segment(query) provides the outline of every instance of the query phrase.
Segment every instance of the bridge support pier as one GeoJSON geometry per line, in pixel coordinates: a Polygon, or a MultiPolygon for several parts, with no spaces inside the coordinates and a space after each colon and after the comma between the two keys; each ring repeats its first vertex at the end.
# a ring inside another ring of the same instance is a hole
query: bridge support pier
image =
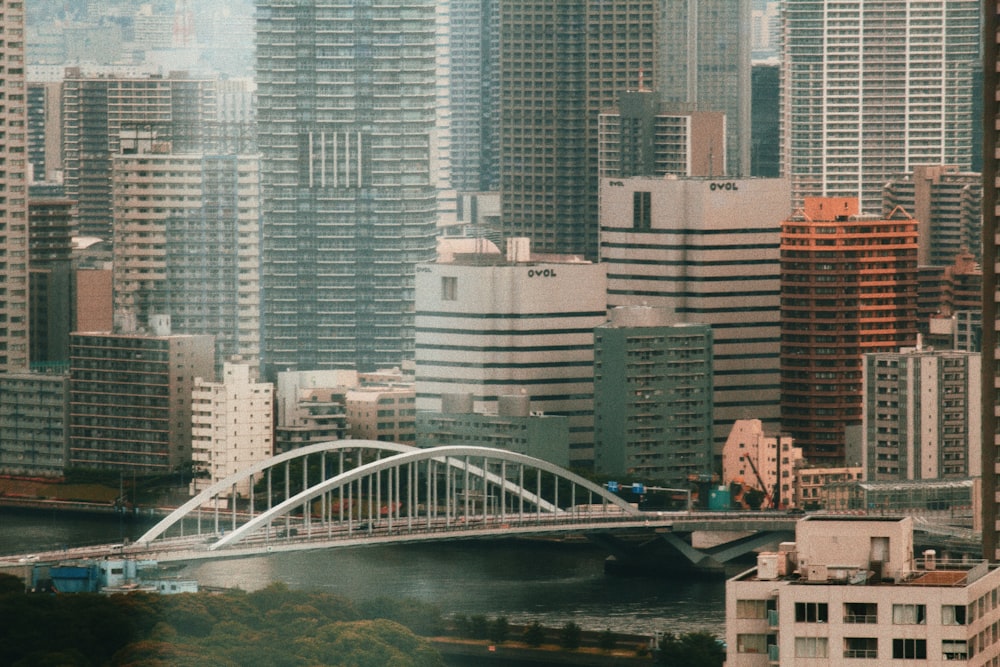
{"type": "Polygon", "coordinates": [[[661,576],[665,578],[699,576],[714,578],[735,574],[749,565],[754,551],[768,547],[776,548],[778,542],[794,540],[794,533],[787,531],[760,531],[708,548],[695,548],[691,542],[692,532],[666,532],[646,533],[625,538],[607,533],[587,533],[588,539],[606,549],[610,554],[605,563],[605,570],[608,574],[629,575],[661,576]]]}

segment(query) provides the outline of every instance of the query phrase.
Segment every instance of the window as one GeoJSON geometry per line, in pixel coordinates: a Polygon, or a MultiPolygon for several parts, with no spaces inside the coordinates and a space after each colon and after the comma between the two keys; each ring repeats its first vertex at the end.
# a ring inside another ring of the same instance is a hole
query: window
{"type": "Polygon", "coordinates": [[[651,192],[646,192],[638,191],[633,193],[633,228],[639,230],[649,230],[651,227],[651,192]]]}
{"type": "Polygon", "coordinates": [[[797,602],[795,605],[795,622],[822,623],[828,622],[828,607],[827,603],[807,603],[797,602]]]}
{"type": "Polygon", "coordinates": [[[762,654],[766,652],[767,639],[767,635],[761,634],[737,634],[737,653],[760,653],[762,654]]]}
{"type": "Polygon", "coordinates": [[[968,660],[968,648],[966,640],[942,640],[942,657],[946,660],[968,660]]]}
{"type": "Polygon", "coordinates": [[[738,599],[736,609],[737,618],[756,619],[761,619],[766,617],[766,600],[760,600],[738,599]]]}
{"type": "Polygon", "coordinates": [[[844,623],[867,624],[873,624],[877,623],[877,604],[873,603],[844,603],[844,623]]]}
{"type": "Polygon", "coordinates": [[[796,637],[795,642],[795,656],[801,658],[824,658],[828,657],[828,639],[825,637],[796,637]]]}
{"type": "Polygon", "coordinates": [[[877,646],[878,642],[877,638],[861,637],[846,637],[844,640],[844,658],[878,658],[877,646]]]}
{"type": "Polygon", "coordinates": [[[922,604],[893,604],[893,624],[901,624],[905,625],[914,624],[925,624],[926,620],[926,607],[922,604]]]}
{"type": "Polygon", "coordinates": [[[966,609],[965,605],[942,605],[941,609],[942,613],[942,617],[941,621],[942,625],[966,625],[966,609]]]}
{"type": "Polygon", "coordinates": [[[926,659],[926,639],[893,639],[893,659],[926,659]]]}
{"type": "Polygon", "coordinates": [[[441,300],[448,301],[453,301],[457,300],[457,277],[446,277],[441,278],[442,293],[441,300]]]}

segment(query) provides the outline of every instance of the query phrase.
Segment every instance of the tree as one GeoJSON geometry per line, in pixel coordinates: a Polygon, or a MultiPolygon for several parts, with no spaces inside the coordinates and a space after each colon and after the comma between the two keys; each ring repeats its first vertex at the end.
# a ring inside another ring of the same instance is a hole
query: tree
{"type": "Polygon", "coordinates": [[[541,645],[544,641],[545,637],[545,632],[538,621],[534,621],[526,627],[523,634],[524,641],[530,646],[536,647],[541,645]]]}
{"type": "Polygon", "coordinates": [[[470,620],[470,633],[472,638],[477,639],[486,639],[489,634],[489,623],[485,615],[473,615],[470,620]]]}
{"type": "Polygon", "coordinates": [[[501,616],[496,618],[490,626],[489,633],[489,640],[496,644],[501,644],[507,639],[509,632],[509,624],[506,617],[501,616]]]}
{"type": "Polygon", "coordinates": [[[606,651],[610,651],[615,648],[617,641],[616,635],[609,629],[606,629],[600,634],[598,642],[599,648],[606,651]]]}
{"type": "Polygon", "coordinates": [[[706,632],[694,632],[678,636],[671,633],[665,634],[660,644],[657,663],[665,665],[682,665],[686,667],[722,667],[725,660],[725,650],[715,636],[706,632]]]}
{"type": "Polygon", "coordinates": [[[582,636],[582,631],[579,625],[569,620],[562,628],[560,635],[560,643],[562,647],[570,650],[574,650],[580,647],[582,636]]]}

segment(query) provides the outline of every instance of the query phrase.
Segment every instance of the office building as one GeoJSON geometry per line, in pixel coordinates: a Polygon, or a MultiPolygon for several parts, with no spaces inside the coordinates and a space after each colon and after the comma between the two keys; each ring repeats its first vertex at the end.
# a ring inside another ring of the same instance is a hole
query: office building
{"type": "Polygon", "coordinates": [[[172,152],[170,143],[152,143],[132,136],[123,138],[126,151],[112,159],[113,208],[114,304],[117,331],[125,332],[148,331],[154,317],[169,316],[173,332],[188,334],[211,334],[215,339],[217,364],[238,357],[243,363],[260,366],[260,175],[257,155],[224,155],[172,152]]]}
{"type": "Polygon", "coordinates": [[[421,447],[456,446],[478,446],[502,449],[538,458],[563,467],[569,467],[569,419],[564,416],[542,414],[531,410],[531,400],[525,395],[503,396],[498,397],[496,412],[484,413],[474,412],[472,394],[448,394],[441,397],[441,411],[421,411],[416,414],[417,445],[421,447]]]}
{"type": "Polygon", "coordinates": [[[979,96],[978,71],[980,51],[981,5],[977,0],[937,0],[915,3],[905,0],[887,0],[876,3],[821,0],[789,0],[783,6],[782,135],[782,175],[791,179],[793,206],[800,206],[806,197],[858,197],[863,213],[880,214],[883,185],[893,176],[910,171],[916,165],[955,164],[960,171],[971,171],[974,151],[974,99],[979,96]]]}
{"type": "Polygon", "coordinates": [[[615,106],[621,93],[637,87],[644,71],[651,78],[658,65],[656,52],[661,42],[661,8],[655,3],[631,0],[603,3],[543,0],[500,0],[500,180],[502,225],[505,237],[528,237],[538,252],[579,254],[590,260],[598,258],[598,114],[615,106]]]}
{"type": "Polygon", "coordinates": [[[568,416],[570,425],[570,464],[589,467],[593,464],[594,356],[594,329],[606,321],[606,265],[582,261],[574,255],[538,255],[531,252],[528,239],[510,239],[507,254],[484,251],[485,243],[476,244],[477,252],[442,254],[438,262],[420,265],[417,273],[416,382],[417,410],[439,412],[444,394],[472,393],[475,412],[495,413],[501,396],[527,395],[535,412],[568,416]]]}
{"type": "MultiPolygon", "coordinates": [[[[192,425],[191,430],[192,463],[195,476],[192,482],[192,495],[273,455],[273,384],[254,381],[256,369],[247,364],[226,362],[223,366],[221,381],[217,382],[197,378],[192,389],[191,402],[192,425]]],[[[234,490],[245,498],[250,493],[249,480],[244,480],[234,490]]]]}
{"type": "Polygon", "coordinates": [[[726,120],[724,114],[717,112],[672,112],[661,102],[654,91],[641,87],[622,93],[618,107],[601,113],[598,120],[598,174],[600,178],[625,178],[635,176],[649,176],[708,177],[725,174],[726,120]]]}
{"type": "Polygon", "coordinates": [[[31,477],[60,477],[64,474],[68,457],[68,412],[69,378],[63,374],[23,373],[0,373],[0,474],[31,477]]]}
{"type": "Polygon", "coordinates": [[[364,371],[398,364],[413,357],[414,271],[418,263],[434,259],[438,181],[431,168],[436,112],[435,4],[429,0],[405,0],[392,6],[378,7],[259,0],[257,6],[258,137],[262,162],[263,227],[262,264],[264,354],[268,378],[277,371],[349,368],[364,371]]]}
{"type": "Polygon", "coordinates": [[[751,104],[752,0],[670,0],[660,5],[662,31],[658,36],[658,52],[652,80],[654,88],[668,104],[687,104],[692,110],[724,112],[726,119],[727,153],[725,174],[731,177],[747,177],[750,171],[751,129],[751,104]]]}
{"type": "Polygon", "coordinates": [[[779,428],[779,244],[781,220],[788,214],[788,182],[777,179],[685,179],[635,178],[601,180],[601,258],[608,271],[608,306],[646,306],[671,310],[671,324],[707,324],[712,326],[714,381],[714,456],[719,456],[733,423],[751,411],[772,431],[779,428]]]}
{"type": "Polygon", "coordinates": [[[611,478],[630,477],[646,483],[685,488],[690,477],[713,472],[712,328],[704,324],[671,324],[672,312],[665,309],[632,306],[612,309],[609,321],[595,329],[594,352],[594,467],[597,472],[609,474],[611,478]]]}
{"type": "Polygon", "coordinates": [[[172,335],[165,329],[148,335],[74,332],[70,338],[70,441],[69,466],[146,474],[171,473],[190,463],[192,455],[192,395],[196,378],[215,380],[214,341],[209,335],[172,335]]]}
{"type": "Polygon", "coordinates": [[[978,353],[928,350],[918,347],[893,353],[866,354],[864,358],[864,398],[862,419],[865,443],[864,479],[868,481],[921,480],[978,477],[981,471],[981,435],[979,431],[981,403],[981,359],[978,353]]]}
{"type": "Polygon", "coordinates": [[[796,481],[798,470],[802,465],[802,451],[787,434],[767,434],[760,419],[742,419],[735,422],[723,450],[722,463],[722,484],[740,489],[742,497],[746,500],[748,490],[755,489],[761,500],[759,507],[766,509],[788,509],[797,507],[796,481]]]}
{"type": "Polygon", "coordinates": [[[78,201],[80,235],[110,239],[112,232],[112,157],[121,153],[123,133],[129,137],[141,136],[148,141],[169,142],[176,153],[204,152],[216,118],[214,80],[189,78],[180,74],[167,77],[114,75],[89,77],[78,68],[68,68],[62,87],[62,123],[64,180],[68,197],[78,201]]]}
{"type": "Polygon", "coordinates": [[[0,46],[0,57],[4,62],[4,75],[0,83],[0,92],[6,99],[0,110],[0,159],[6,166],[0,175],[0,186],[4,191],[0,201],[0,372],[23,372],[29,369],[29,238],[28,215],[27,113],[26,84],[24,67],[25,51],[24,33],[25,21],[23,2],[0,2],[0,26],[5,36],[0,46]]]}
{"type": "Polygon", "coordinates": [[[887,215],[899,206],[920,222],[918,262],[921,267],[951,265],[959,255],[970,254],[976,262],[981,258],[982,199],[982,177],[980,173],[960,172],[954,166],[938,165],[923,165],[914,167],[911,173],[895,176],[884,184],[882,214],[887,215]]]}
{"type": "Polygon", "coordinates": [[[863,357],[866,353],[893,352],[917,342],[917,222],[900,208],[885,217],[859,214],[859,199],[845,198],[810,198],[781,225],[781,425],[803,449],[804,456],[814,465],[840,465],[845,462],[845,427],[862,422],[863,357]]]}
{"type": "Polygon", "coordinates": [[[982,395],[983,399],[982,420],[983,481],[982,496],[983,556],[993,563],[999,559],[997,521],[1000,514],[1000,500],[997,495],[999,487],[996,473],[1000,473],[1000,434],[997,430],[1000,402],[996,391],[1000,388],[1000,374],[996,373],[998,334],[997,307],[1000,302],[997,279],[997,262],[1000,246],[997,221],[1000,213],[1000,186],[996,185],[1000,173],[1000,157],[997,152],[1000,147],[1000,78],[997,71],[1000,59],[1000,3],[984,3],[984,40],[983,44],[984,100],[983,129],[984,133],[982,263],[983,272],[982,351],[982,395]]]}
{"type": "Polygon", "coordinates": [[[949,559],[929,549],[914,557],[913,518],[879,519],[811,516],[797,522],[795,542],[782,543],[777,552],[761,552],[756,567],[726,581],[726,621],[727,665],[733,667],[763,667],[767,665],[834,664],[941,664],[993,665],[1000,659],[1000,644],[993,628],[1000,620],[1000,606],[994,600],[1000,587],[1000,572],[985,561],[949,559]]]}

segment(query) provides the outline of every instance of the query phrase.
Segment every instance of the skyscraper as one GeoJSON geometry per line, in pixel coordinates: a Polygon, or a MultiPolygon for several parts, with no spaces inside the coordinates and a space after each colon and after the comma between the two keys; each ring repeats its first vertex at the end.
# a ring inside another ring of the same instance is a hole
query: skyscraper
{"type": "Polygon", "coordinates": [[[415,264],[434,259],[437,200],[436,181],[430,167],[435,114],[435,4],[429,0],[408,0],[377,7],[369,2],[338,4],[257,0],[258,132],[262,163],[263,234],[262,240],[263,332],[265,364],[270,378],[274,371],[356,367],[361,370],[396,364],[413,354],[413,312],[415,264]]]}
{"type": "Polygon", "coordinates": [[[0,26],[6,38],[0,42],[0,56],[4,63],[3,75],[0,79],[0,92],[5,96],[5,103],[0,109],[0,160],[5,166],[0,173],[0,186],[4,191],[0,201],[0,372],[23,371],[29,367],[29,319],[28,315],[29,269],[29,247],[27,173],[27,106],[24,67],[25,52],[23,38],[25,23],[23,2],[0,1],[0,26]]]}
{"type": "Polygon", "coordinates": [[[202,151],[216,119],[215,82],[207,79],[191,79],[181,75],[168,77],[86,76],[71,69],[63,84],[63,108],[62,119],[64,176],[67,196],[78,201],[80,235],[110,239],[112,214],[111,171],[112,157],[120,152],[122,134],[140,135],[152,140],[171,142],[174,150],[179,152],[202,151]]]}
{"type": "Polygon", "coordinates": [[[218,369],[235,357],[258,370],[260,353],[260,221],[259,164],[257,156],[170,152],[169,144],[140,144],[113,158],[113,282],[116,330],[123,333],[149,330],[154,316],[168,315],[173,333],[211,334],[215,338],[218,369]]]}
{"type": "Polygon", "coordinates": [[[830,0],[787,0],[784,9],[784,54],[782,78],[782,173],[791,178],[793,202],[800,206],[804,197],[860,197],[862,212],[880,213],[882,187],[889,176],[909,171],[917,164],[953,164],[968,172],[973,159],[973,108],[980,39],[979,0],[938,0],[916,3],[905,0],[834,2],[830,0]]]}
{"type": "Polygon", "coordinates": [[[751,92],[752,8],[750,0],[666,0],[662,5],[662,35],[658,36],[659,50],[655,67],[655,87],[667,103],[683,104],[700,111],[724,112],[727,120],[727,147],[715,146],[716,151],[726,150],[726,163],[729,176],[748,176],[750,171],[751,127],[751,92]]]}
{"type": "Polygon", "coordinates": [[[984,48],[983,181],[983,267],[982,396],[983,400],[982,421],[982,500],[983,557],[996,562],[1000,556],[998,549],[997,519],[1000,514],[1000,500],[997,496],[998,486],[997,474],[1000,470],[1000,435],[997,431],[1000,402],[997,391],[1000,387],[1000,374],[996,370],[998,334],[997,309],[1000,299],[997,290],[997,260],[1000,255],[1000,238],[997,237],[1000,196],[1000,157],[996,151],[1000,146],[1000,77],[998,71],[1000,58],[1000,2],[984,2],[984,48]]]}
{"type": "Polygon", "coordinates": [[[506,237],[530,237],[533,248],[542,253],[576,253],[593,260],[598,255],[597,162],[598,112],[615,106],[621,93],[637,87],[643,72],[653,73],[660,15],[658,3],[635,0],[600,2],[537,0],[500,0],[501,79],[500,83],[501,221],[506,237]]]}
{"type": "Polygon", "coordinates": [[[449,95],[451,118],[451,152],[452,186],[459,192],[496,191],[499,186],[499,0],[452,0],[449,4],[450,48],[450,74],[449,95]]]}

